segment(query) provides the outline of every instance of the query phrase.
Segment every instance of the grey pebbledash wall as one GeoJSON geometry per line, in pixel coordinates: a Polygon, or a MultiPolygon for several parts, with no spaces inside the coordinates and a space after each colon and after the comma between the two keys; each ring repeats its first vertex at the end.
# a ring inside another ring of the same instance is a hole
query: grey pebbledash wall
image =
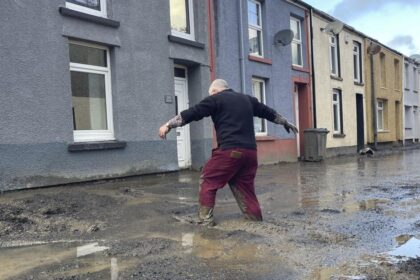
{"type": "MultiPolygon", "coordinates": [[[[157,129],[175,114],[175,103],[165,103],[165,95],[174,95],[174,85],[173,68],[175,63],[187,66],[189,71],[190,105],[194,104],[206,96],[210,77],[207,42],[207,13],[204,1],[194,1],[196,39],[200,47],[167,40],[170,33],[169,1],[125,1],[107,0],[109,22],[70,15],[59,11],[60,7],[65,7],[65,1],[38,0],[34,1],[0,1],[0,78],[0,190],[9,190],[89,180],[178,170],[176,137],[173,132],[168,135],[168,141],[158,139],[157,129]],[[113,117],[116,140],[125,144],[120,149],[69,152],[68,148],[74,141],[73,137],[72,106],[68,46],[68,39],[92,42],[110,47],[111,60],[113,117]]],[[[193,167],[200,168],[210,154],[212,133],[210,120],[191,125],[193,167]]]]}

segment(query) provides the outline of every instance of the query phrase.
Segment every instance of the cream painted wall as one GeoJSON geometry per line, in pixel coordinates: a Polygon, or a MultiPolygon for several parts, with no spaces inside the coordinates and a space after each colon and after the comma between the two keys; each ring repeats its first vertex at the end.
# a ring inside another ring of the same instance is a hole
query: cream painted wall
{"type": "MultiPolygon", "coordinates": [[[[314,14],[313,21],[314,65],[316,101],[316,115],[318,128],[327,128],[330,132],[327,138],[327,148],[353,146],[357,146],[357,127],[356,104],[356,94],[364,94],[365,88],[363,84],[357,86],[354,81],[353,52],[353,41],[357,41],[361,44],[362,78],[364,82],[364,39],[353,33],[345,29],[339,34],[339,48],[341,76],[340,80],[332,78],[330,73],[329,35],[319,30],[326,26],[329,22],[318,15],[314,14]],[[340,89],[342,93],[343,127],[343,131],[344,137],[334,137],[333,132],[333,107],[332,103],[333,89],[340,89]]],[[[365,126],[365,144],[366,142],[366,124],[365,126]]],[[[364,107],[364,121],[365,119],[365,109],[364,107]]]]}

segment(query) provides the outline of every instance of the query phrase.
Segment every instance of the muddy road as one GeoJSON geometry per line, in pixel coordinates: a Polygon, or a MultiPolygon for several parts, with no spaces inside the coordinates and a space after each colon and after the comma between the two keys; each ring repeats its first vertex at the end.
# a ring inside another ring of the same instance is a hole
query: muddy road
{"type": "Polygon", "coordinates": [[[331,159],[321,163],[304,163],[282,164],[260,168],[256,179],[256,189],[263,210],[264,222],[256,223],[244,220],[229,189],[225,188],[218,193],[215,214],[217,225],[212,228],[205,228],[180,221],[180,218],[196,213],[197,205],[199,172],[183,172],[67,186],[4,193],[0,195],[0,279],[261,279],[420,279],[420,150],[413,150],[374,157],[347,157],[331,159]]]}

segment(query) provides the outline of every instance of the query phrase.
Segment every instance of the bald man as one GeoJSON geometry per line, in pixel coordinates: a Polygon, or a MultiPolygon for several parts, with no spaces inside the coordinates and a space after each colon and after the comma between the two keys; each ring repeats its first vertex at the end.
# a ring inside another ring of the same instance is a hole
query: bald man
{"type": "Polygon", "coordinates": [[[277,124],[283,125],[288,133],[292,132],[297,133],[298,129],[285,118],[273,109],[259,102],[255,97],[235,92],[229,88],[227,82],[221,79],[217,79],[211,85],[209,89],[210,96],[204,99],[198,104],[182,112],[170,120],[159,129],[159,136],[164,140],[169,131],[174,128],[185,125],[193,121],[198,121],[205,117],[211,116],[216,132],[218,148],[213,150],[211,158],[204,167],[200,179],[198,224],[213,226],[214,222],[213,209],[214,209],[217,190],[228,184],[245,218],[256,221],[262,221],[262,215],[259,203],[255,193],[254,182],[258,165],[253,117],[260,117],[277,124]]]}

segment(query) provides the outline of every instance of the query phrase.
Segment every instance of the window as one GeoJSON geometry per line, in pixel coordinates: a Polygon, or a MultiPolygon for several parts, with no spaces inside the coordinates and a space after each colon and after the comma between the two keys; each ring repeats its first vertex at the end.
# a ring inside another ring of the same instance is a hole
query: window
{"type": "Polygon", "coordinates": [[[262,14],[261,3],[253,0],[248,0],[248,21],[249,43],[249,54],[263,57],[263,43],[262,14]]]}
{"type": "Polygon", "coordinates": [[[384,53],[380,53],[380,60],[381,76],[381,87],[386,88],[386,74],[385,55],[384,53]]]}
{"type": "Polygon", "coordinates": [[[360,53],[361,48],[361,44],[357,42],[353,42],[353,55],[354,73],[354,81],[360,83],[362,82],[362,78],[361,73],[362,73],[361,64],[361,51],[360,53]]]}
{"type": "Polygon", "coordinates": [[[418,72],[416,67],[414,67],[413,70],[413,90],[414,92],[418,92],[418,72]]]}
{"type": "MultiPolygon", "coordinates": [[[[253,96],[257,98],[260,102],[264,104],[266,103],[265,96],[265,81],[261,79],[253,78],[252,81],[252,92],[253,96]]],[[[266,124],[266,120],[265,119],[257,118],[258,117],[254,118],[254,128],[256,135],[266,135],[267,133],[266,124]]]]}
{"type": "Polygon", "coordinates": [[[76,42],[70,42],[69,47],[72,100],[73,121],[74,131],[74,141],[78,142],[114,140],[112,112],[112,103],[110,73],[109,58],[109,52],[107,48],[100,46],[76,42]]]}
{"type": "Polygon", "coordinates": [[[410,87],[409,71],[409,65],[407,62],[405,65],[404,77],[405,75],[405,89],[409,89],[410,87]]]}
{"type": "Polygon", "coordinates": [[[106,0],[66,0],[66,7],[74,10],[93,15],[102,17],[106,17],[107,15],[106,0]]]}
{"type": "Polygon", "coordinates": [[[293,40],[291,45],[292,49],[292,64],[295,65],[299,66],[303,66],[302,51],[302,39],[301,26],[301,22],[299,19],[291,17],[290,22],[291,30],[292,30],[294,34],[293,40]]]}
{"type": "Polygon", "coordinates": [[[401,85],[400,84],[400,61],[398,59],[394,59],[394,76],[395,74],[394,81],[394,89],[399,90],[400,90],[401,85]]]}
{"type": "Polygon", "coordinates": [[[170,14],[171,26],[172,34],[176,36],[191,40],[195,40],[194,31],[194,23],[193,4],[193,0],[170,0],[170,14]]]}
{"type": "Polygon", "coordinates": [[[384,122],[384,115],[385,105],[385,101],[381,100],[378,100],[377,103],[377,127],[378,131],[382,131],[385,129],[384,122]]]}
{"type": "Polygon", "coordinates": [[[333,89],[333,97],[332,101],[333,109],[333,130],[334,134],[343,134],[342,112],[341,91],[337,89],[333,89]]]}
{"type": "Polygon", "coordinates": [[[405,106],[405,129],[412,129],[412,117],[411,108],[413,107],[409,106],[405,106]]]}
{"type": "Polygon", "coordinates": [[[339,65],[338,46],[338,35],[334,35],[336,36],[331,36],[329,37],[330,43],[330,70],[332,75],[335,76],[339,76],[339,65]]]}

